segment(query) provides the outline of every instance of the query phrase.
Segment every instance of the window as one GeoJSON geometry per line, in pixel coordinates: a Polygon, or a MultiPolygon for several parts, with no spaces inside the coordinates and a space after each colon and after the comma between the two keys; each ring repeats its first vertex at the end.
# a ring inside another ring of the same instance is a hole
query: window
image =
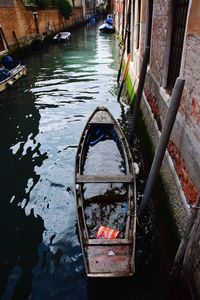
{"type": "Polygon", "coordinates": [[[172,30],[171,45],[169,61],[168,77],[167,82],[167,87],[170,92],[173,88],[177,77],[179,76],[180,70],[182,53],[184,38],[186,21],[187,19],[187,14],[189,2],[189,0],[174,0],[173,3],[174,12],[173,13],[173,25],[172,30]]]}
{"type": "Polygon", "coordinates": [[[14,7],[15,5],[14,6],[14,1],[12,0],[0,0],[0,7],[14,7]]]}
{"type": "Polygon", "coordinates": [[[149,0],[148,3],[148,24],[147,39],[147,46],[151,47],[150,46],[151,42],[151,38],[152,24],[153,7],[153,0],[149,0]]]}
{"type": "Polygon", "coordinates": [[[131,50],[131,43],[130,45],[131,39],[131,5],[132,1],[130,0],[129,1],[128,5],[127,18],[127,26],[128,24],[127,29],[128,33],[127,34],[127,54],[129,54],[131,50]]]}

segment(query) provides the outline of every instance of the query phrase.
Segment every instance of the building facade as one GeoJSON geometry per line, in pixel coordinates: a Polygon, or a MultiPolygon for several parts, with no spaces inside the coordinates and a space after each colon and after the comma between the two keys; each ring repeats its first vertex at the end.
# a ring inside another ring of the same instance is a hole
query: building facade
{"type": "Polygon", "coordinates": [[[25,1],[19,0],[0,0],[0,55],[2,55],[4,50],[8,45],[11,51],[14,51],[18,49],[17,44],[16,37],[21,47],[27,46],[37,39],[43,40],[47,36],[56,32],[73,26],[84,21],[82,4],[80,6],[80,1],[78,0],[75,1],[75,6],[73,10],[72,16],[67,20],[63,18],[57,9],[51,7],[47,9],[41,9],[35,6],[26,5],[25,1]]]}
{"type": "Polygon", "coordinates": [[[129,94],[132,102],[137,90],[141,67],[146,47],[150,47],[150,54],[141,106],[142,111],[146,127],[154,147],[157,146],[171,98],[177,77],[185,78],[185,84],[179,109],[169,143],[165,159],[162,165],[161,174],[164,186],[169,196],[169,204],[176,223],[178,231],[181,237],[189,216],[191,207],[196,204],[200,193],[200,186],[199,182],[200,174],[200,0],[194,0],[175,1],[167,0],[132,0],[126,1],[116,0],[114,9],[115,17],[115,25],[119,34],[125,37],[125,30],[129,29],[129,46],[126,40],[126,50],[131,53],[131,62],[127,81],[129,88],[129,94]],[[129,5],[131,5],[130,11],[128,11],[129,5]]]}
{"type": "Polygon", "coordinates": [[[96,0],[82,0],[82,4],[83,10],[84,19],[87,20],[95,16],[96,12],[96,0]]]}
{"type": "MultiPolygon", "coordinates": [[[[130,41],[130,50],[132,59],[129,71],[129,75],[134,91],[136,92],[142,62],[146,46],[150,46],[150,57],[144,90],[142,106],[144,110],[148,108],[149,112],[145,114],[146,118],[152,117],[156,123],[158,135],[162,128],[167,110],[169,106],[172,93],[177,76],[185,79],[185,84],[180,106],[174,127],[168,147],[168,153],[172,161],[178,186],[182,201],[187,211],[191,205],[196,203],[200,190],[199,182],[200,174],[200,81],[199,77],[200,73],[200,2],[196,0],[175,1],[167,0],[160,1],[156,0],[136,0],[131,2],[130,41]]],[[[115,6],[115,24],[119,33],[123,36],[125,31],[127,22],[129,1],[124,1],[126,7],[123,7],[122,1],[117,0],[115,6]]]]}

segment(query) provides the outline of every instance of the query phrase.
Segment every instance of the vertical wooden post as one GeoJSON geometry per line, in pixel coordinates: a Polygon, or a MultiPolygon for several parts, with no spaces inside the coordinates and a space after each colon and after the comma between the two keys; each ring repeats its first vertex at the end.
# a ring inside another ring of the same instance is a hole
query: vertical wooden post
{"type": "Polygon", "coordinates": [[[136,98],[134,105],[132,118],[131,125],[130,135],[130,139],[133,138],[135,132],[137,119],[142,95],[143,90],[145,81],[147,66],[148,66],[150,51],[150,47],[147,46],[145,50],[144,58],[143,59],[141,71],[140,76],[139,83],[137,91],[136,98]]]}
{"type": "Polygon", "coordinates": [[[33,12],[33,16],[35,25],[36,34],[39,34],[39,30],[38,17],[38,13],[37,12],[33,12]]]}
{"type": "Polygon", "coordinates": [[[4,40],[8,51],[10,51],[9,46],[4,33],[2,27],[0,27],[0,32],[3,38],[3,40],[4,40]]]}
{"type": "Polygon", "coordinates": [[[126,43],[128,31],[128,22],[130,21],[129,18],[129,14],[131,7],[131,1],[129,0],[128,12],[127,15],[126,24],[125,33],[123,39],[123,50],[121,59],[120,63],[120,67],[118,73],[117,79],[117,83],[121,82],[120,81],[121,74],[122,68],[124,57],[125,52],[126,48],[126,43]]]}
{"type": "Polygon", "coordinates": [[[126,65],[122,78],[122,80],[118,95],[117,100],[118,102],[120,99],[123,88],[124,84],[125,83],[128,72],[129,65],[131,58],[131,54],[128,54],[127,62],[126,65]]]}
{"type": "Polygon", "coordinates": [[[128,12],[128,25],[127,32],[128,30],[127,45],[127,53],[128,55],[131,51],[131,10],[132,2],[133,1],[129,0],[129,6],[130,8],[128,12]]]}
{"type": "Polygon", "coordinates": [[[21,61],[23,61],[22,49],[21,48],[16,34],[14,30],[13,32],[12,32],[17,44],[20,57],[21,61]]]}
{"type": "Polygon", "coordinates": [[[183,237],[180,244],[175,258],[173,267],[170,275],[172,284],[176,286],[179,290],[185,288],[192,275],[194,271],[200,263],[200,242],[199,244],[200,238],[200,195],[196,206],[191,207],[191,214],[188,221],[183,237]]]}

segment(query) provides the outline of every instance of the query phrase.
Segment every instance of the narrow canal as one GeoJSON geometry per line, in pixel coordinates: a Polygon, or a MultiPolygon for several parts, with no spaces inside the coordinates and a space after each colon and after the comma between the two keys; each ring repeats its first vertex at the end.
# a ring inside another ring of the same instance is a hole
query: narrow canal
{"type": "MultiPolygon", "coordinates": [[[[142,234],[138,238],[136,275],[133,279],[104,280],[88,281],[85,276],[80,245],[77,233],[74,191],[74,164],[76,149],[67,146],[77,145],[84,126],[88,118],[96,106],[107,106],[126,132],[128,120],[126,115],[130,112],[128,106],[117,103],[116,98],[117,92],[118,46],[114,36],[99,34],[96,25],[88,25],[72,32],[72,41],[65,44],[47,44],[33,51],[25,60],[28,71],[27,77],[22,79],[11,88],[0,95],[0,142],[1,146],[0,167],[1,172],[0,179],[0,232],[1,236],[0,253],[0,298],[4,300],[17,299],[51,300],[118,299],[161,299],[164,287],[165,266],[168,260],[168,254],[160,253],[162,247],[155,234],[155,223],[152,219],[147,217],[145,227],[142,234]]],[[[142,193],[144,186],[144,179],[141,174],[139,179],[138,199],[142,193]]],[[[137,142],[133,149],[136,157],[142,166],[138,150],[140,146],[137,142]]]]}

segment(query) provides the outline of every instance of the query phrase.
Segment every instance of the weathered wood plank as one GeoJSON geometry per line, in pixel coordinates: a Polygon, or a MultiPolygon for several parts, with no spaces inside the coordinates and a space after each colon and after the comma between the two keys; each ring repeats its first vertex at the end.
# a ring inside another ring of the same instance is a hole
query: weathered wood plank
{"type": "Polygon", "coordinates": [[[130,174],[126,175],[112,176],[102,176],[84,175],[76,175],[76,183],[130,183],[134,181],[134,176],[130,174]]]}
{"type": "Polygon", "coordinates": [[[131,273],[130,258],[130,246],[126,245],[114,246],[116,245],[105,246],[107,245],[101,246],[93,245],[95,246],[89,246],[88,249],[87,254],[88,252],[89,272],[92,273],[109,273],[113,274],[115,273],[119,274],[124,273],[131,273]]]}
{"type": "Polygon", "coordinates": [[[100,273],[88,273],[87,276],[91,278],[99,278],[97,277],[103,278],[101,277],[108,278],[125,277],[129,277],[133,276],[133,272],[119,272],[121,273],[117,272],[119,273],[115,272],[117,273],[102,273],[104,274],[100,273]]]}
{"type": "Polygon", "coordinates": [[[107,239],[89,239],[86,243],[86,244],[91,245],[104,245],[102,246],[109,245],[128,245],[132,244],[132,241],[125,239],[109,239],[111,240],[107,239]]]}
{"type": "Polygon", "coordinates": [[[89,123],[93,124],[91,123],[95,123],[99,124],[97,123],[111,124],[115,124],[114,120],[112,118],[108,112],[106,111],[100,111],[96,112],[96,113],[89,122],[89,123]]]}

